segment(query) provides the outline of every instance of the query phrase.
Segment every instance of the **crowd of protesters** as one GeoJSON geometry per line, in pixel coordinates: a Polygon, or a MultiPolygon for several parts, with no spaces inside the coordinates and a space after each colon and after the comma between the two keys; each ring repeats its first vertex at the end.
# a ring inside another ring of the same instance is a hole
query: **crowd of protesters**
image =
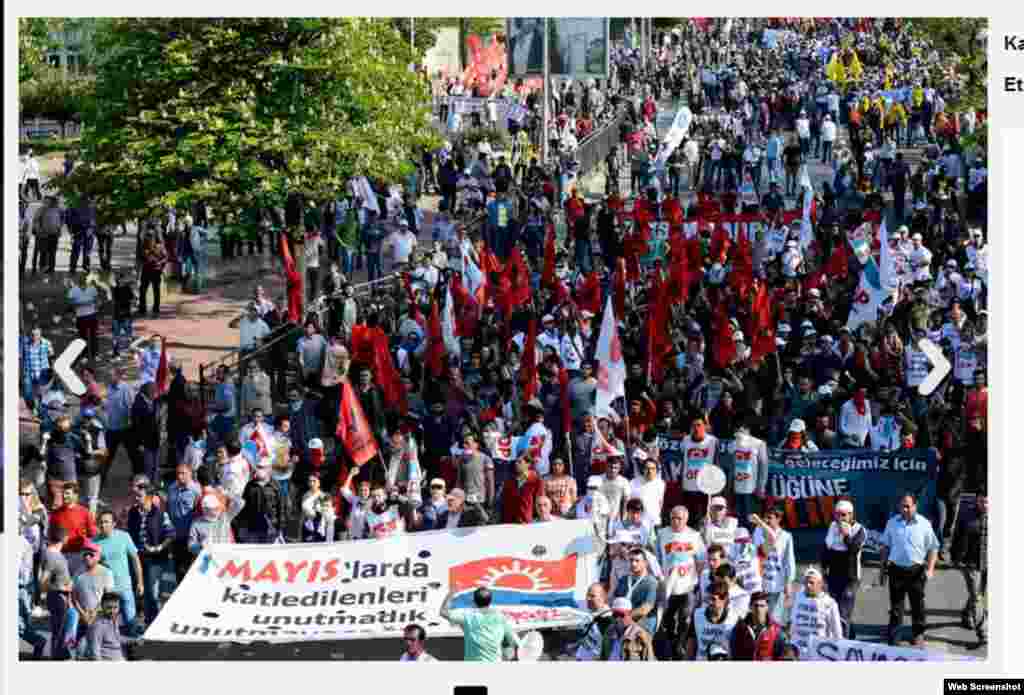
{"type": "MultiPolygon", "coordinates": [[[[33,630],[31,616],[47,607],[52,658],[117,658],[117,634],[136,636],[159,612],[165,573],[181,582],[197,553],[212,543],[330,542],[481,525],[592,519],[602,542],[602,579],[586,596],[594,617],[572,649],[580,660],[779,660],[796,658],[809,636],[850,637],[864,530],[856,521],[857,500],[844,500],[798,590],[793,545],[779,508],[764,507],[766,450],[934,449],[940,462],[937,517],[916,516],[915,499],[901,500],[904,525],[920,519],[935,532],[912,567],[947,559],[963,566],[971,597],[962,620],[984,640],[983,617],[975,616],[987,578],[987,516],[956,519],[962,492],[984,493],[987,475],[987,287],[984,158],[962,149],[959,134],[981,127],[982,114],[948,112],[958,84],[934,81],[936,54],[896,20],[783,23],[771,48],[758,21],[697,23],[659,38],[648,56],[618,50],[609,93],[595,95],[625,114],[620,145],[609,157],[608,194],[598,203],[566,188],[524,148],[522,158],[452,144],[424,156],[415,175],[393,187],[355,179],[340,199],[316,208],[291,200],[278,221],[306,232],[304,243],[272,231],[274,217],[253,221],[254,237],[284,259],[287,293],[277,304],[258,287],[239,322],[242,373],[218,372],[210,398],[188,381],[159,338],[139,350],[139,383],[126,381],[120,367],[101,385],[91,369],[82,370],[88,390],[75,414],[52,371],[53,349],[38,327],[22,337],[22,395],[40,419],[42,438],[22,455],[22,636],[43,656],[47,640],[33,630]],[[887,225],[896,286],[871,319],[849,325],[862,268],[847,233],[865,229],[876,253],[878,228],[887,225]],[[595,398],[608,367],[596,352],[609,297],[627,374],[623,397],[601,410],[595,398]],[[686,138],[661,166],[655,112],[667,94],[684,99],[695,116],[686,138]],[[105,480],[123,445],[133,470],[130,507],[115,514],[105,480]],[[720,464],[730,476],[727,490],[708,501],[684,475],[691,464],[720,464]],[[931,395],[916,390],[931,369],[919,339],[938,344],[955,367],[931,395]],[[374,455],[353,450],[338,417],[356,407],[373,435],[374,455]],[[658,449],[668,437],[683,438],[685,466],[666,466],[658,449]],[[435,191],[442,199],[429,230],[417,206],[419,195],[435,191]],[[348,278],[364,263],[372,281],[393,273],[360,294],[348,278]],[[832,168],[821,191],[811,187],[805,172],[819,162],[832,168]],[[909,146],[924,150],[914,170],[903,160],[909,146]],[[762,224],[762,234],[745,236],[736,222],[762,224]],[[296,272],[296,253],[306,253],[306,277],[296,272]],[[612,174],[629,167],[629,191],[612,174]]],[[[169,256],[184,272],[206,233],[202,210],[157,224],[140,252],[159,306],[159,277],[169,256]]],[[[127,272],[110,289],[87,279],[68,283],[81,331],[94,337],[99,292],[114,299],[115,353],[129,348],[136,284],[127,272]]],[[[893,592],[906,592],[900,523],[884,531],[893,592]]],[[[571,122],[566,93],[557,93],[556,122],[571,122]]],[[[889,644],[897,643],[902,594],[890,622],[889,644]]],[[[915,608],[913,645],[921,637],[915,608]]]]}

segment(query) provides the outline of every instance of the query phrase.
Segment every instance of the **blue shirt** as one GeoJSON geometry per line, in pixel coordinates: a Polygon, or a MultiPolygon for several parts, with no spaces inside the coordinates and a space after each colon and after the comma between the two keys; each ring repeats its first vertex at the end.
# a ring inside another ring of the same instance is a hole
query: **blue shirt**
{"type": "Polygon", "coordinates": [[[914,565],[923,564],[930,552],[938,552],[939,544],[931,524],[925,517],[918,514],[909,522],[905,521],[902,515],[895,515],[888,522],[882,536],[881,543],[887,547],[889,551],[888,557],[890,562],[902,568],[909,568],[914,565]]]}
{"type": "Polygon", "coordinates": [[[120,431],[128,429],[131,425],[131,410],[135,397],[133,390],[128,384],[122,382],[108,387],[107,399],[105,404],[107,427],[110,431],[120,431]]]}
{"type": "Polygon", "coordinates": [[[176,481],[168,489],[167,512],[175,529],[175,536],[177,540],[187,540],[194,512],[201,491],[199,485],[194,481],[187,487],[183,487],[176,481]]]}
{"type": "Polygon", "coordinates": [[[129,565],[129,556],[136,557],[138,551],[129,534],[116,528],[109,537],[96,536],[93,540],[102,550],[100,562],[110,570],[113,576],[115,591],[131,591],[131,571],[129,565]]]}

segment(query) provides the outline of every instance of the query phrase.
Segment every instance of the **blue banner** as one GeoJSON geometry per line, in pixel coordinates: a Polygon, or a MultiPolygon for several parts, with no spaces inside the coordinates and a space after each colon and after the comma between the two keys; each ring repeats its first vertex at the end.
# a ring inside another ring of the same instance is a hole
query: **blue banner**
{"type": "Polygon", "coordinates": [[[878,452],[871,450],[836,450],[811,453],[776,450],[770,453],[769,475],[765,503],[782,505],[787,510],[783,524],[793,535],[798,561],[813,561],[819,556],[821,545],[832,518],[834,505],[844,497],[853,501],[856,519],[868,530],[867,553],[877,552],[877,542],[889,518],[897,512],[897,504],[903,494],[910,492],[918,496],[918,512],[934,523],[936,519],[936,495],[937,465],[934,450],[904,450],[893,452],[878,452]]]}

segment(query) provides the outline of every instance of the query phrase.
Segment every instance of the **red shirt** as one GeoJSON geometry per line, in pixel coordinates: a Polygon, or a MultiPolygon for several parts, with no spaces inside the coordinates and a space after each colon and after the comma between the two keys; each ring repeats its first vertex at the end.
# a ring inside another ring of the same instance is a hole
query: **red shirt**
{"type": "Polygon", "coordinates": [[[87,507],[77,504],[71,506],[65,505],[53,512],[50,518],[50,524],[67,530],[68,537],[64,545],[63,552],[68,553],[80,552],[85,541],[98,535],[97,521],[87,507]]]}
{"type": "Polygon", "coordinates": [[[534,519],[535,500],[541,494],[542,482],[536,472],[531,470],[528,474],[527,480],[520,486],[518,479],[514,478],[505,482],[502,494],[502,522],[508,524],[528,524],[534,519]]]}

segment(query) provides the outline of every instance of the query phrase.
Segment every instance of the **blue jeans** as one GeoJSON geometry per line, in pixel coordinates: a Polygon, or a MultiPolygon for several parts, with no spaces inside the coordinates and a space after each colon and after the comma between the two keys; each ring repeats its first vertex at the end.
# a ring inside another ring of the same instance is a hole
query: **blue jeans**
{"type": "Polygon", "coordinates": [[[342,272],[347,278],[352,274],[354,252],[344,247],[339,248],[340,258],[340,264],[342,272]]]}
{"type": "Polygon", "coordinates": [[[136,618],[136,603],[134,590],[130,588],[125,590],[114,590],[120,596],[120,612],[119,621],[122,634],[127,634],[134,630],[136,618]]]}
{"type": "MultiPolygon", "coordinates": [[[[67,647],[68,632],[65,628],[70,614],[76,611],[70,604],[70,599],[64,594],[54,591],[48,591],[46,603],[49,614],[49,625],[51,636],[51,659],[59,661],[70,659],[71,655],[67,647]]],[[[74,636],[73,630],[70,635],[74,636]]]]}
{"type": "Polygon", "coordinates": [[[585,238],[577,238],[575,242],[575,260],[578,269],[585,274],[590,274],[592,267],[592,256],[591,241],[589,237],[585,238]]]}
{"type": "Polygon", "coordinates": [[[367,274],[369,282],[380,278],[382,276],[380,252],[378,251],[373,251],[366,254],[367,264],[367,274]]]}
{"type": "Polygon", "coordinates": [[[114,354],[119,354],[122,349],[126,349],[130,346],[133,336],[133,320],[129,318],[127,319],[114,319],[112,323],[112,327],[114,354]]]}
{"type": "Polygon", "coordinates": [[[143,604],[145,619],[148,626],[152,624],[160,610],[160,586],[163,575],[169,568],[169,561],[165,558],[146,558],[141,560],[144,574],[143,583],[144,589],[143,604]]]}
{"type": "Polygon", "coordinates": [[[78,264],[79,256],[82,255],[82,264],[84,269],[88,270],[91,263],[90,259],[92,251],[94,236],[94,231],[91,229],[86,229],[72,234],[72,247],[70,263],[70,268],[73,272],[78,264]]]}
{"type": "Polygon", "coordinates": [[[19,588],[18,597],[18,635],[20,639],[30,643],[35,647],[46,644],[46,637],[38,632],[32,622],[32,601],[30,587],[26,585],[19,588]]]}
{"type": "Polygon", "coordinates": [[[143,471],[154,485],[160,486],[161,482],[159,460],[159,450],[155,449],[143,448],[142,458],[143,464],[143,471]]]}

